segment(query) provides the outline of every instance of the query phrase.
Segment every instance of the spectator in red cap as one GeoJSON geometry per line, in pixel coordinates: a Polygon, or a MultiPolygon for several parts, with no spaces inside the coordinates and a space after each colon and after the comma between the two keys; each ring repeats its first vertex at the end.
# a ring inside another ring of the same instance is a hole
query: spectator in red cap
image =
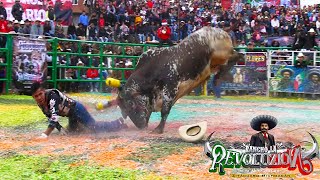
{"type": "Polygon", "coordinates": [[[159,46],[162,47],[163,43],[168,43],[171,47],[173,44],[170,38],[171,36],[171,29],[166,25],[168,25],[167,20],[162,20],[162,24],[161,24],[162,26],[157,30],[157,34],[159,38],[159,46]]]}
{"type": "Polygon", "coordinates": [[[151,0],[147,0],[146,4],[148,7],[148,8],[152,9],[153,7],[153,2],[151,0]]]}
{"type": "Polygon", "coordinates": [[[8,27],[8,22],[5,20],[3,15],[0,15],[0,32],[3,33],[8,33],[9,32],[8,27]]]}
{"type": "MultiPolygon", "coordinates": [[[[9,32],[8,23],[4,18],[4,16],[2,15],[0,15],[0,33],[7,33],[9,32]]],[[[6,36],[4,35],[5,36],[0,36],[0,48],[4,48],[6,44],[6,36]]]]}
{"type": "Polygon", "coordinates": [[[47,17],[52,21],[54,21],[55,17],[53,5],[53,2],[51,1],[49,1],[48,4],[47,17]]]}

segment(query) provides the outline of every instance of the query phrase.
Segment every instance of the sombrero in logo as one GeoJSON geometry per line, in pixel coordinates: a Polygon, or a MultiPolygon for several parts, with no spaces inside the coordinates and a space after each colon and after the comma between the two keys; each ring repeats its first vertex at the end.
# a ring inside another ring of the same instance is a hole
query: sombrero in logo
{"type": "Polygon", "coordinates": [[[178,131],[179,131],[179,134],[182,139],[187,142],[196,142],[202,140],[207,130],[207,123],[208,122],[205,121],[201,122],[189,125],[181,126],[178,131]]]}
{"type": "Polygon", "coordinates": [[[278,122],[276,118],[272,116],[268,115],[260,115],[252,119],[250,124],[253,129],[257,131],[261,131],[260,127],[261,125],[261,123],[267,123],[269,127],[269,130],[273,129],[277,124],[278,122]]]}

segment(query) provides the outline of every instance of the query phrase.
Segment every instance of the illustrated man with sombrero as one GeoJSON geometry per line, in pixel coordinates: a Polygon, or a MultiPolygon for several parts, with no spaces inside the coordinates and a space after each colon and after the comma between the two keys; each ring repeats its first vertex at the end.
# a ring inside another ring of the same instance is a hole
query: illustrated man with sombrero
{"type": "Polygon", "coordinates": [[[253,129],[260,132],[255,134],[251,136],[250,145],[251,146],[262,147],[266,147],[270,150],[270,146],[274,146],[275,144],[274,136],[269,133],[268,130],[270,130],[274,128],[277,124],[277,119],[271,116],[267,115],[261,115],[252,119],[251,123],[250,124],[253,129]]]}
{"type": "Polygon", "coordinates": [[[282,69],[280,73],[282,77],[282,78],[279,83],[278,85],[278,89],[281,90],[285,90],[289,88],[293,88],[294,83],[292,79],[290,78],[292,77],[294,73],[292,69],[287,68],[283,68],[285,69],[282,69]]]}
{"type": "Polygon", "coordinates": [[[305,90],[305,92],[314,93],[319,93],[320,91],[320,71],[312,71],[308,74],[307,78],[308,77],[309,82],[306,84],[304,92],[305,90]]]}

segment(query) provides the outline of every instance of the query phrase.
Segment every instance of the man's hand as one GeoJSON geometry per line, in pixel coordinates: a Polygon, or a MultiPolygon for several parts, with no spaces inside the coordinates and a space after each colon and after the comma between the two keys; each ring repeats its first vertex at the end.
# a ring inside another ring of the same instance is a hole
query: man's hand
{"type": "Polygon", "coordinates": [[[37,139],[47,139],[48,137],[49,136],[44,133],[41,134],[41,135],[36,138],[37,139]]]}

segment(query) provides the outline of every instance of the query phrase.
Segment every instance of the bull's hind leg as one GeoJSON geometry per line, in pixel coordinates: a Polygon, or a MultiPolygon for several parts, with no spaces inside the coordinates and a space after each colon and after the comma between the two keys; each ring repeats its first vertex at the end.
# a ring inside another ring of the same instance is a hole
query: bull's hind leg
{"type": "Polygon", "coordinates": [[[169,114],[174,101],[174,98],[176,93],[174,89],[175,88],[164,88],[163,93],[163,99],[161,113],[161,121],[159,125],[153,130],[153,133],[157,133],[159,134],[163,133],[166,121],[169,114]]]}

